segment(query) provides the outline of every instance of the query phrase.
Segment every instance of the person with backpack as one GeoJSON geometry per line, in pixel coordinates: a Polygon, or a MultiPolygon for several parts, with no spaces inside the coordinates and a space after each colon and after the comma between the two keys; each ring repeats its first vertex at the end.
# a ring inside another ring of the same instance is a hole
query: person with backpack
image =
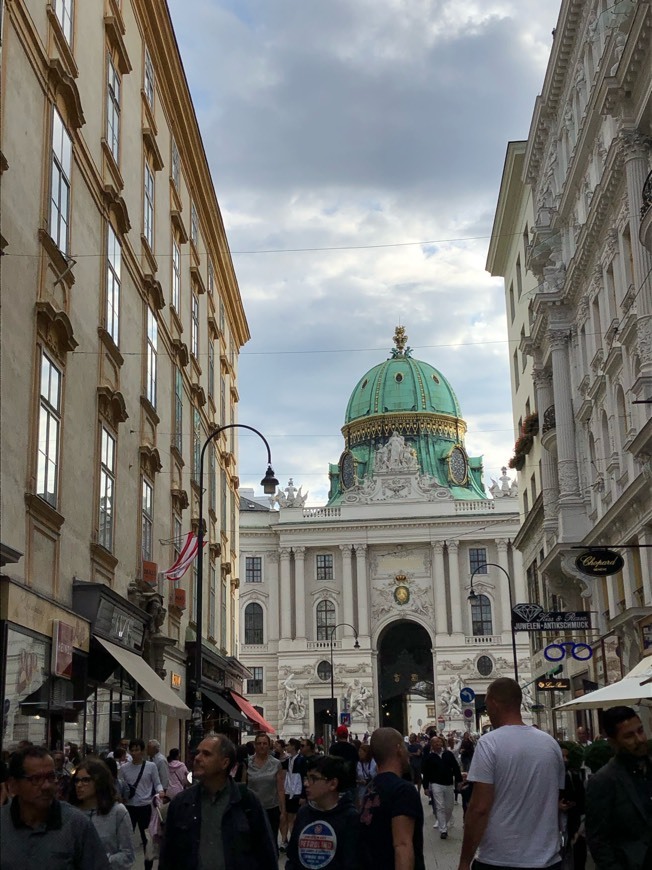
{"type": "Polygon", "coordinates": [[[170,750],[168,757],[169,781],[166,793],[170,800],[179,793],[188,787],[188,771],[185,764],[180,759],[180,751],[177,747],[170,750]]]}
{"type": "Polygon", "coordinates": [[[194,870],[198,867],[206,870],[278,870],[277,853],[267,816],[258,798],[243,784],[235,783],[229,775],[236,761],[235,745],[223,734],[215,734],[201,740],[195,757],[193,771],[193,785],[176,796],[168,806],[159,866],[159,870],[194,870]]]}

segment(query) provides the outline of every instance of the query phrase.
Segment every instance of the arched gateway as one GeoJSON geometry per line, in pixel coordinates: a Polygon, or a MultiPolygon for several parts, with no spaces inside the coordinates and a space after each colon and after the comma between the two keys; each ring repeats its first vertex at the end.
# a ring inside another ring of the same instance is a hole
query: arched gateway
{"type": "Polygon", "coordinates": [[[432,708],[434,704],[434,690],[432,642],[427,630],[417,623],[407,619],[401,619],[391,623],[382,631],[378,641],[379,724],[395,728],[403,734],[419,730],[432,719],[432,708]]]}

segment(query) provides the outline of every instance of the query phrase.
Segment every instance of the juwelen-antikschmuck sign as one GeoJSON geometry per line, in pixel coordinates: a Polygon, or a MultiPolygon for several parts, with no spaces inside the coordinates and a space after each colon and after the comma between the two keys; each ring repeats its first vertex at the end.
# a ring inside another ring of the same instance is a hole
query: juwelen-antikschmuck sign
{"type": "Polygon", "coordinates": [[[624,567],[624,559],[620,554],[612,550],[606,549],[593,549],[584,552],[577,556],[575,563],[577,568],[583,573],[589,576],[598,577],[609,576],[617,573],[624,567]]]}
{"type": "Polygon", "coordinates": [[[514,631],[562,631],[585,630],[591,629],[591,616],[589,611],[574,611],[570,612],[552,611],[544,611],[540,605],[531,603],[522,603],[514,606],[512,610],[512,625],[514,631]]]}

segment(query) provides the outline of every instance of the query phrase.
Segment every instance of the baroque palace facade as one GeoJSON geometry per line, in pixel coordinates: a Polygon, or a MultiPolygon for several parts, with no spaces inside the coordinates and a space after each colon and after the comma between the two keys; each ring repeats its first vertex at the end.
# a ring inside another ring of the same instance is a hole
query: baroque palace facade
{"type": "MultiPolygon", "coordinates": [[[[2,275],[1,608],[3,747],[26,739],[56,747],[69,740],[99,750],[114,746],[119,734],[160,738],[165,747],[183,746],[192,658],[196,653],[192,571],[174,585],[160,574],[173,563],[198,516],[199,448],[213,427],[236,420],[238,353],[250,335],[196,118],[166,3],[126,0],[4,0],[2,21],[1,260],[2,275]]],[[[204,681],[218,699],[242,689],[244,670],[236,659],[238,525],[234,438],[223,434],[207,456],[206,608],[202,618],[204,681]]],[[[207,700],[207,725],[225,715],[207,700]]]]}
{"type": "MultiPolygon", "coordinates": [[[[350,398],[343,429],[345,448],[338,464],[330,466],[331,491],[327,506],[305,507],[306,496],[291,483],[275,497],[278,511],[249,491],[240,492],[241,596],[240,658],[252,673],[247,694],[281,735],[325,735],[335,722],[345,721],[359,735],[381,724],[392,724],[404,733],[433,725],[448,729],[477,728],[487,683],[499,675],[513,675],[508,578],[516,601],[525,600],[521,555],[510,544],[519,532],[517,490],[506,475],[492,487],[492,498],[484,490],[481,459],[468,457],[464,445],[466,427],[455,394],[444,376],[428,363],[413,359],[402,328],[397,328],[392,355],[361,377],[350,398]],[[463,705],[459,692],[464,686],[475,690],[475,702],[463,705]],[[479,598],[468,602],[473,571],[473,587],[479,598]]],[[[521,682],[529,682],[527,637],[516,637],[521,682]]]]}
{"type": "Polygon", "coordinates": [[[652,649],[652,238],[652,7],[651,1],[563,0],[541,95],[537,98],[527,141],[509,143],[487,264],[490,273],[504,277],[512,364],[512,389],[516,438],[514,463],[518,469],[523,527],[515,541],[524,561],[529,601],[551,609],[592,611],[592,632],[562,636],[532,634],[532,672],[538,676],[551,667],[542,654],[548,642],[585,641],[593,647],[590,661],[565,660],[563,675],[571,678],[571,692],[538,697],[540,725],[572,737],[578,724],[586,724],[595,735],[599,723],[587,713],[554,713],[555,705],[618,679],[652,649]],[[613,576],[591,579],[574,564],[582,546],[615,547],[625,560],[622,570],[613,576]]]}

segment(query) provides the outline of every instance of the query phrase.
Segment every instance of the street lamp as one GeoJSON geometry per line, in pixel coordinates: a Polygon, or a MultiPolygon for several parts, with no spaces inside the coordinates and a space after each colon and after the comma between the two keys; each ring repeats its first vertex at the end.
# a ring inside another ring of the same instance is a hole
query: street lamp
{"type": "Polygon", "coordinates": [[[242,428],[255,433],[261,438],[267,449],[267,458],[268,464],[266,472],[261,484],[266,494],[274,494],[279,483],[274,474],[271,464],[271,449],[265,437],[257,429],[244,424],[234,423],[224,425],[217,428],[208,436],[201,449],[199,469],[199,513],[197,537],[197,573],[195,619],[196,626],[195,661],[194,673],[195,691],[195,699],[192,714],[192,724],[193,734],[191,743],[195,749],[203,737],[201,687],[202,679],[202,622],[203,600],[203,553],[204,531],[203,506],[203,480],[205,451],[210,443],[225,430],[237,428],[242,428]]]}
{"type": "Polygon", "coordinates": [[[350,627],[353,630],[355,638],[354,649],[359,649],[358,634],[354,626],[349,623],[343,622],[332,627],[330,633],[330,670],[331,704],[332,713],[330,721],[336,725],[335,699],[334,688],[334,674],[333,651],[333,640],[335,632],[339,627],[346,626],[350,627]]]}
{"type": "Polygon", "coordinates": [[[516,644],[516,639],[512,619],[513,601],[510,577],[507,571],[501,566],[495,563],[484,563],[474,569],[471,575],[470,582],[470,591],[468,597],[469,602],[477,600],[478,596],[473,587],[473,582],[474,576],[484,568],[489,567],[494,567],[503,572],[507,580],[510,608],[510,625],[512,637],[513,664],[514,666],[514,678],[518,683],[518,670],[516,644]]]}

